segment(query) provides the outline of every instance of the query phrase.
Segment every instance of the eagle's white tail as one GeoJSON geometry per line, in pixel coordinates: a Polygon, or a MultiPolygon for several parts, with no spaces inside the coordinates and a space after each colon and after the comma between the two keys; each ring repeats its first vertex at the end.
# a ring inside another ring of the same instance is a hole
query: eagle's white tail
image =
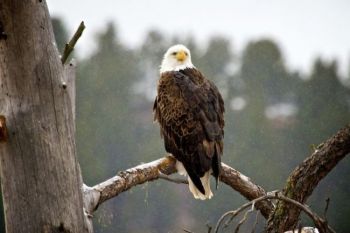
{"type": "Polygon", "coordinates": [[[205,195],[204,195],[199,191],[190,178],[191,177],[188,177],[189,187],[190,190],[194,197],[194,198],[203,200],[210,199],[212,198],[213,194],[210,188],[210,171],[209,171],[205,173],[203,177],[200,178],[200,179],[205,191],[205,195]]]}
{"type": "Polygon", "coordinates": [[[213,194],[210,187],[210,171],[206,172],[203,177],[200,178],[200,179],[205,191],[205,195],[200,192],[194,184],[188,175],[182,163],[178,161],[176,163],[176,167],[179,174],[188,176],[189,188],[195,199],[205,200],[207,199],[211,199],[213,196],[213,194]]]}

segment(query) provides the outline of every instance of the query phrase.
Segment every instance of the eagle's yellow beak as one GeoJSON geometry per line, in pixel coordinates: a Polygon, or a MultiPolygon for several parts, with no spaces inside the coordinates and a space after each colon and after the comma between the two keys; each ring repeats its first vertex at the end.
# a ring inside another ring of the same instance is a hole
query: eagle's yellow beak
{"type": "Polygon", "coordinates": [[[182,50],[176,53],[176,58],[177,60],[182,62],[187,58],[187,54],[182,50]]]}

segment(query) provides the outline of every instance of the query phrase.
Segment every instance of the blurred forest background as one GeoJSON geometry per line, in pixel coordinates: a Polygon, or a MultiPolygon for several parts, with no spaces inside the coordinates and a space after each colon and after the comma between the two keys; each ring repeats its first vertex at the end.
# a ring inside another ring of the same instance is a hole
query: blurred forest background
{"type": "MultiPolygon", "coordinates": [[[[208,38],[207,45],[203,46],[190,36],[183,40],[172,38],[160,31],[152,30],[146,35],[141,46],[132,49],[121,42],[117,26],[111,23],[96,36],[97,49],[88,56],[78,59],[77,82],[77,147],[85,184],[94,185],[126,169],[165,156],[165,151],[159,133],[159,126],[153,123],[152,108],[155,95],[159,66],[163,55],[167,48],[176,43],[183,43],[191,49],[193,62],[207,77],[216,83],[224,97],[226,110],[225,144],[223,161],[248,176],[267,191],[282,189],[290,172],[313,151],[314,147],[348,123],[350,118],[350,73],[345,77],[340,77],[336,60],[314,59],[311,75],[305,75],[297,70],[291,70],[286,65],[284,56],[279,44],[268,38],[263,38],[249,42],[242,53],[238,53],[227,38],[220,36],[208,38]]],[[[133,188],[100,206],[94,218],[96,232],[182,232],[184,228],[196,232],[207,232],[206,223],[213,226],[224,212],[236,208],[247,201],[244,198],[224,184],[220,184],[212,199],[204,202],[193,199],[186,185],[178,185],[160,180],[133,188]]],[[[330,206],[328,212],[329,223],[337,232],[346,232],[350,227],[350,185],[350,158],[347,157],[325,178],[314,192],[308,204],[316,211],[322,215],[325,205],[325,200],[330,197],[330,206]]],[[[61,19],[53,18],[53,25],[59,50],[63,52],[63,46],[68,40],[67,30],[61,19]]]]}

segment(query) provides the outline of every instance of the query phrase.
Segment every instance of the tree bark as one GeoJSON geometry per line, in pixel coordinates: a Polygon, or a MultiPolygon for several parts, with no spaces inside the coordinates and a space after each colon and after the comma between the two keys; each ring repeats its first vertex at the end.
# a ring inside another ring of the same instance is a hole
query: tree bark
{"type": "MultiPolygon", "coordinates": [[[[314,189],[318,184],[337,164],[341,160],[350,152],[350,125],[349,125],[339,131],[332,137],[325,142],[319,145],[312,155],[305,160],[292,172],[287,181],[287,183],[283,191],[283,195],[304,204],[307,199],[312,193],[314,189]]],[[[295,206],[289,204],[282,201],[279,201],[269,219],[267,231],[277,233],[286,231],[295,228],[300,214],[300,209],[295,206]]],[[[318,229],[322,232],[326,232],[326,229],[318,229]]]]}
{"type": "Polygon", "coordinates": [[[85,232],[82,195],[79,178],[80,176],[76,156],[73,118],[70,100],[67,91],[62,85],[64,78],[64,71],[54,40],[53,32],[47,7],[45,1],[1,0],[0,8],[0,114],[6,118],[8,136],[7,141],[0,144],[0,165],[6,228],[7,233],[30,232],[85,232]]]}

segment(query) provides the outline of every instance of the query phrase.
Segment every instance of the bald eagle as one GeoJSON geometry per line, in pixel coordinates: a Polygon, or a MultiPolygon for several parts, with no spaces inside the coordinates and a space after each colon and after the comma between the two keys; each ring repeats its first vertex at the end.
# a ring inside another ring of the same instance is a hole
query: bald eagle
{"type": "Polygon", "coordinates": [[[154,115],[154,120],[160,124],[160,133],[164,140],[165,148],[167,152],[172,154],[177,160],[176,167],[179,174],[188,176],[189,188],[194,197],[202,200],[209,199],[213,196],[210,186],[210,174],[212,173],[216,179],[216,188],[221,169],[221,157],[223,153],[224,121],[224,103],[222,97],[214,83],[204,77],[202,73],[192,64],[190,50],[183,45],[174,45],[168,49],[164,56],[160,69],[160,77],[157,89],[157,96],[155,100],[153,109],[154,115]]]}

